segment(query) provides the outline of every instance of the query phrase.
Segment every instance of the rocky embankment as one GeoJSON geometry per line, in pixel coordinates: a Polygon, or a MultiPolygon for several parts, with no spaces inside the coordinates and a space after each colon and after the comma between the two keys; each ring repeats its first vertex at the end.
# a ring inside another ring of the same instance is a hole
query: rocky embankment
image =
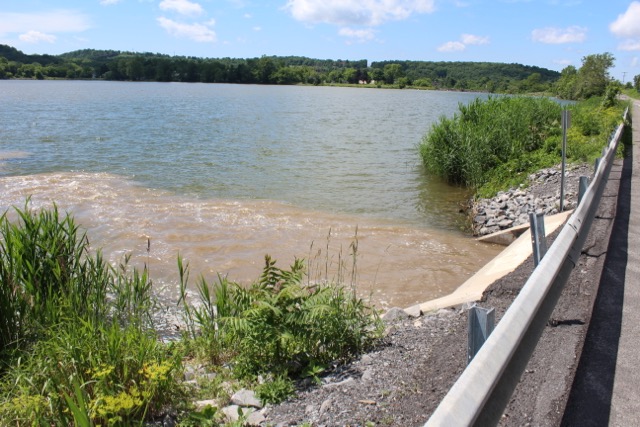
{"type": "MultiPolygon", "coordinates": [[[[560,187],[561,169],[559,165],[555,167],[541,170],[529,176],[529,185],[498,193],[493,199],[477,199],[471,202],[470,211],[474,236],[482,236],[523,224],[529,224],[529,214],[533,212],[546,215],[552,215],[559,212],[560,200],[560,187]]],[[[580,165],[569,165],[566,170],[564,210],[574,209],[577,204],[579,177],[586,176],[590,178],[593,172],[593,167],[586,164],[580,165]]]]}

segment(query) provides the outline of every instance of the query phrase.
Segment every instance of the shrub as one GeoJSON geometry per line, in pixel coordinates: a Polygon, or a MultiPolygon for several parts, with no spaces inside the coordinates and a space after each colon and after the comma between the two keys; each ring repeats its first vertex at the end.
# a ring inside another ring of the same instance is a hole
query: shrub
{"type": "Polygon", "coordinates": [[[522,156],[526,153],[539,149],[547,138],[559,132],[559,123],[561,108],[556,102],[543,98],[509,97],[490,97],[485,101],[478,99],[467,105],[460,105],[458,113],[451,119],[443,117],[430,130],[420,145],[420,152],[424,163],[428,170],[451,183],[477,188],[487,180],[486,172],[499,165],[522,156]]]}
{"type": "MultiPolygon", "coordinates": [[[[192,338],[208,337],[204,344],[209,348],[214,348],[216,358],[223,354],[233,365],[238,376],[252,378],[262,373],[269,374],[298,376],[313,367],[324,366],[331,361],[347,358],[363,350],[380,331],[380,322],[375,312],[356,296],[354,290],[332,283],[307,286],[303,284],[304,264],[301,260],[296,260],[289,270],[281,270],[267,255],[264,269],[260,279],[248,288],[221,279],[212,287],[203,280],[199,282],[200,307],[192,307],[185,303],[192,338]]],[[[182,282],[184,296],[187,282],[182,282]]]]}

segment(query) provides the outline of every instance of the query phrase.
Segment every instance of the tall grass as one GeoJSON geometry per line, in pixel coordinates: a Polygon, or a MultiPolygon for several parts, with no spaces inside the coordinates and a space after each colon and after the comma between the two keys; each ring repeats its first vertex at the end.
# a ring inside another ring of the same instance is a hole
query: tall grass
{"type": "MultiPolygon", "coordinates": [[[[561,106],[555,101],[544,98],[516,97],[491,97],[485,101],[478,99],[467,105],[460,105],[458,113],[452,118],[442,117],[424,137],[419,149],[423,162],[429,171],[450,183],[472,188],[482,197],[493,196],[496,191],[524,183],[529,173],[541,168],[553,166],[561,161],[561,106]]],[[[593,98],[586,101],[568,106],[572,116],[572,124],[568,132],[567,159],[574,162],[590,162],[597,157],[620,119],[625,105],[618,103],[611,107],[605,107],[601,98],[593,98]]]]}
{"type": "Polygon", "coordinates": [[[22,349],[51,327],[58,324],[71,314],[93,321],[106,316],[106,306],[100,303],[105,300],[110,278],[108,268],[99,254],[94,258],[87,258],[88,241],[70,216],[60,217],[57,207],[36,213],[30,212],[28,205],[23,209],[14,209],[19,221],[10,222],[6,212],[0,218],[0,355],[5,362],[11,350],[22,349]]]}
{"type": "Polygon", "coordinates": [[[129,270],[126,258],[117,269],[105,262],[100,253],[90,255],[88,239],[70,215],[61,215],[57,207],[37,212],[31,210],[27,202],[24,208],[5,213],[0,219],[0,379],[0,425],[71,425],[89,420],[91,425],[127,425],[159,412],[165,404],[177,398],[180,388],[175,375],[180,369],[180,360],[158,338],[150,323],[153,300],[147,271],[129,270]]]}
{"type": "Polygon", "coordinates": [[[458,113],[452,118],[442,117],[423,139],[420,150],[423,161],[430,171],[452,183],[477,188],[486,181],[486,172],[496,166],[540,148],[548,137],[557,133],[561,112],[561,106],[555,102],[545,98],[507,97],[491,97],[485,101],[478,99],[467,105],[460,104],[458,113]]]}

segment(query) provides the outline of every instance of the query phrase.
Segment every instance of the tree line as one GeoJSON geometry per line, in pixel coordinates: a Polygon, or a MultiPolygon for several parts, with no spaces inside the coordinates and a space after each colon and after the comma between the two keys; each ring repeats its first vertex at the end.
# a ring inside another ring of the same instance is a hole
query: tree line
{"type": "Polygon", "coordinates": [[[264,56],[257,58],[204,58],[90,49],[79,50],[59,55],[28,55],[10,46],[0,44],[0,79],[20,78],[25,79],[98,79],[126,81],[192,82],[215,83],[283,84],[373,84],[378,86],[417,87],[434,89],[516,93],[549,92],[560,76],[558,72],[542,68],[517,64],[478,62],[380,61],[369,64],[367,60],[325,60],[294,56],[264,56]]]}
{"type": "MultiPolygon", "coordinates": [[[[264,56],[257,58],[207,58],[176,56],[153,53],[140,53],[105,50],[84,49],[58,55],[28,55],[10,46],[0,44],[0,79],[96,79],[124,81],[192,82],[213,83],[266,84],[309,84],[313,85],[350,84],[373,84],[377,86],[410,87],[445,90],[476,91],[492,93],[539,93],[552,94],[562,99],[577,100],[604,95],[608,88],[613,94],[621,84],[613,80],[608,72],[616,59],[609,53],[588,55],[582,58],[582,67],[568,66],[560,72],[543,68],[512,63],[408,61],[380,61],[369,64],[367,60],[344,60],[318,59],[296,56],[264,56]]],[[[640,74],[625,85],[640,91],[640,74]]]]}

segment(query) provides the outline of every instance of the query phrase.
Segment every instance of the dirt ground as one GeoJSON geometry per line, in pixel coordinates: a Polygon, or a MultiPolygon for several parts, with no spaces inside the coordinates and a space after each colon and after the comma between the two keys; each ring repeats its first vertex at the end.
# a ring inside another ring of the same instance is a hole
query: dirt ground
{"type": "MultiPolygon", "coordinates": [[[[322,385],[310,385],[293,399],[265,410],[266,425],[289,426],[306,424],[313,426],[416,426],[424,424],[466,366],[467,314],[463,306],[416,318],[403,317],[389,323],[388,334],[376,348],[348,365],[336,367],[324,377],[322,385]]],[[[502,426],[556,426],[560,424],[586,334],[607,248],[615,211],[621,166],[618,160],[611,171],[608,184],[579,261],[572,273],[552,316],[501,420],[502,426]]],[[[510,274],[492,284],[485,293],[479,305],[486,308],[495,308],[498,323],[534,268],[530,257],[510,274]]],[[[555,188],[537,188],[536,191],[555,191],[555,188]]]]}

